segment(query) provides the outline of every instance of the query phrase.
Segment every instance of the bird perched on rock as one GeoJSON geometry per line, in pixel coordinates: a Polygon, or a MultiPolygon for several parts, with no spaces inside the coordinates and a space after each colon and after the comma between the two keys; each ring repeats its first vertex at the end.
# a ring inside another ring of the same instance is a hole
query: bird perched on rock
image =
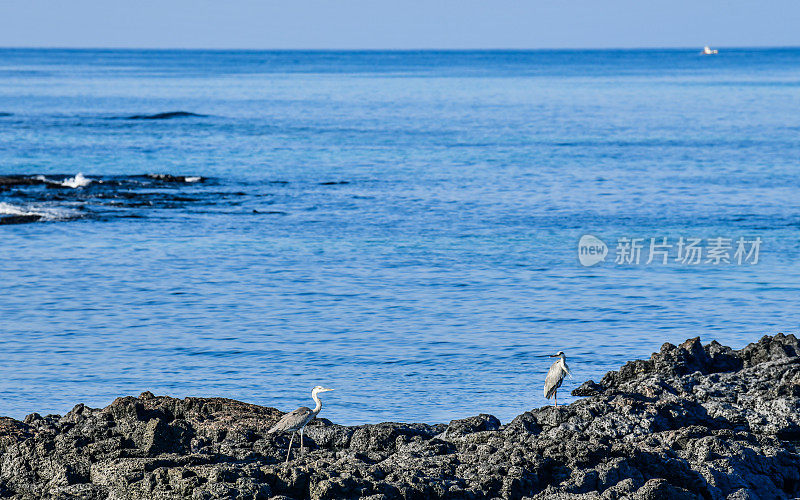
{"type": "Polygon", "coordinates": [[[290,452],[295,434],[299,430],[301,434],[300,438],[301,444],[301,455],[304,451],[303,438],[304,427],[319,414],[323,405],[318,397],[318,393],[332,391],[333,389],[317,386],[312,389],[312,397],[317,405],[313,410],[307,407],[301,407],[283,416],[268,432],[271,434],[279,432],[292,432],[292,436],[290,440],[289,448],[287,451],[286,463],[288,463],[290,452]]]}
{"type": "Polygon", "coordinates": [[[554,403],[557,408],[557,390],[562,384],[564,378],[567,374],[571,379],[572,377],[571,373],[566,363],[566,357],[563,351],[560,351],[554,355],[550,355],[549,357],[558,357],[559,359],[552,364],[545,379],[544,390],[544,395],[547,399],[554,398],[554,403]]]}

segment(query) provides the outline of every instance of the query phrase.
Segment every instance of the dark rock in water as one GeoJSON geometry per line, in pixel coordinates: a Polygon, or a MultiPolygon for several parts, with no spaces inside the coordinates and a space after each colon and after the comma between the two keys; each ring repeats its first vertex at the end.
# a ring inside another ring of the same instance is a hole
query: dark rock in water
{"type": "Polygon", "coordinates": [[[29,176],[17,175],[10,176],[0,176],[0,188],[7,187],[19,186],[34,185],[43,184],[46,182],[40,178],[33,177],[29,176]]]}
{"type": "Polygon", "coordinates": [[[259,211],[255,209],[254,208],[253,213],[257,214],[276,215],[288,215],[288,213],[283,211],[271,210],[264,211],[264,210],[259,211]]]}
{"type": "Polygon", "coordinates": [[[148,115],[134,115],[126,117],[126,119],[133,120],[160,120],[176,118],[189,117],[205,117],[209,115],[198,114],[189,112],[181,111],[173,111],[171,112],[167,112],[148,115]]]}
{"type": "Polygon", "coordinates": [[[145,177],[167,183],[183,183],[204,182],[205,178],[198,176],[175,176],[168,174],[147,174],[145,177]]]}
{"type": "Polygon", "coordinates": [[[36,222],[40,220],[43,216],[36,214],[32,214],[28,215],[14,215],[0,216],[0,225],[23,224],[27,223],[36,222]]]}
{"type": "Polygon", "coordinates": [[[736,351],[713,342],[704,346],[695,338],[677,346],[666,344],[648,360],[633,361],[597,382],[586,382],[574,393],[591,395],[567,406],[532,409],[503,427],[495,417],[484,414],[437,425],[392,423],[346,427],[318,418],[306,428],[306,456],[293,452],[288,468],[282,465],[290,436],[268,434],[268,430],[283,414],[278,410],[220,398],[177,399],[150,394],[119,398],[103,410],[78,405],[65,416],[31,414],[22,422],[0,417],[0,496],[23,498],[362,498],[445,498],[684,499],[794,498],[800,494],[800,345],[795,337],[778,334],[736,351]]]}

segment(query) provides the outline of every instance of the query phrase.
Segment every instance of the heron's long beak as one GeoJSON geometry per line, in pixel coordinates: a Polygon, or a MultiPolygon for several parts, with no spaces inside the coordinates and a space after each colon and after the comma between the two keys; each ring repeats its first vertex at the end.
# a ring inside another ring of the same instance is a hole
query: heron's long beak
{"type": "Polygon", "coordinates": [[[330,388],[326,388],[319,392],[327,392],[335,390],[330,388]]]}

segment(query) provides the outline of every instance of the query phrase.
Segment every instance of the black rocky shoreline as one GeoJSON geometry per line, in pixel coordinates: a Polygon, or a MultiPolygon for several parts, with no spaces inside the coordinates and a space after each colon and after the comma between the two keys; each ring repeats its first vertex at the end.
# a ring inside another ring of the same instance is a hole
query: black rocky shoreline
{"type": "Polygon", "coordinates": [[[677,346],[666,344],[648,360],[632,361],[597,382],[587,381],[572,393],[584,397],[567,406],[535,408],[503,426],[494,416],[484,414],[439,425],[392,423],[346,427],[319,418],[306,429],[307,453],[283,464],[289,437],[268,434],[267,429],[283,415],[279,410],[226,399],[157,397],[147,392],[137,397],[120,397],[103,410],[78,405],[65,416],[31,414],[21,421],[0,417],[0,497],[85,499],[262,498],[482,499],[486,498],[641,499],[749,499],[798,498],[800,491],[800,345],[795,336],[778,334],[736,351],[715,342],[703,346],[697,337],[677,346]]]}

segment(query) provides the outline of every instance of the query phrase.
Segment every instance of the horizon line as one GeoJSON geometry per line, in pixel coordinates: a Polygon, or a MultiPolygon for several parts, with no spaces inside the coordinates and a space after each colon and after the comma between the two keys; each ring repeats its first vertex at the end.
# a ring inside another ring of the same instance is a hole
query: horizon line
{"type": "MultiPolygon", "coordinates": [[[[521,52],[544,51],[590,51],[639,50],[644,51],[667,50],[694,50],[701,49],[706,45],[687,45],[685,46],[615,46],[603,47],[549,47],[529,48],[509,47],[481,48],[477,47],[449,48],[424,47],[414,48],[357,48],[353,47],[331,48],[256,48],[234,47],[187,47],[171,46],[159,47],[135,46],[126,47],[119,46],[0,46],[0,50],[53,50],[140,51],[202,51],[206,52],[217,51],[262,52],[521,52]]],[[[752,49],[800,49],[800,45],[745,45],[739,46],[710,44],[707,46],[729,50],[752,49]]]]}

